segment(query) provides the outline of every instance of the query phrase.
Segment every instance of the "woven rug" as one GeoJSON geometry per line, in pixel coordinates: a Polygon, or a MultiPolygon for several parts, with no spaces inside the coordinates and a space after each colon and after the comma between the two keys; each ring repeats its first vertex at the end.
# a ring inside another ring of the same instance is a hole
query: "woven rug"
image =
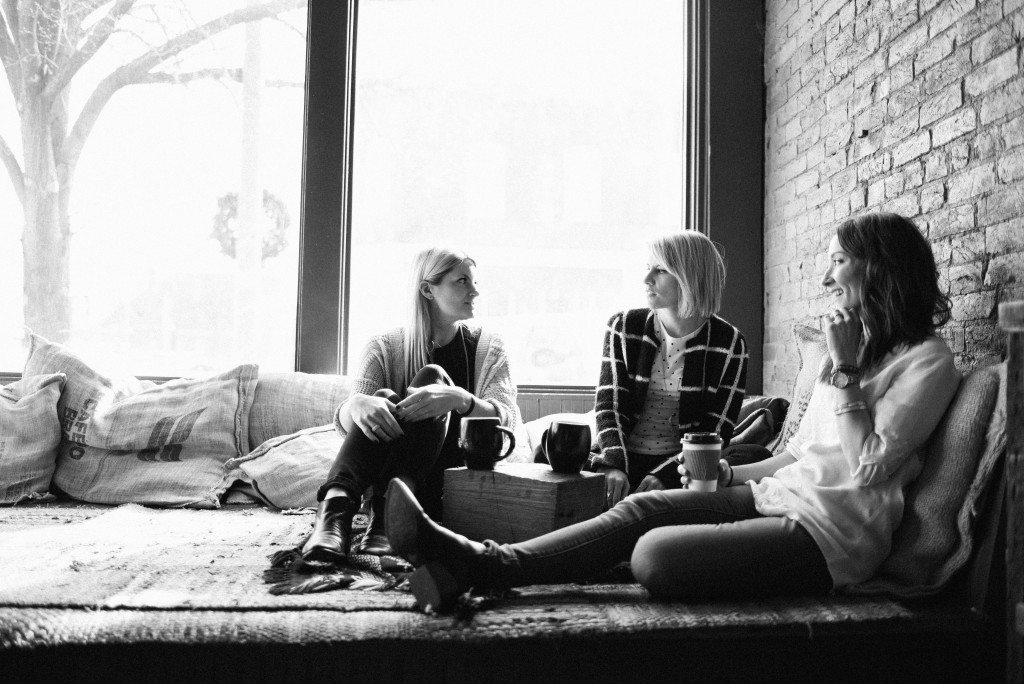
{"type": "MultiPolygon", "coordinates": [[[[413,610],[412,596],[402,591],[342,591],[314,599],[302,594],[274,596],[262,576],[272,554],[296,546],[312,526],[312,513],[285,515],[261,508],[209,511],[182,509],[155,509],[129,504],[98,512],[94,509],[24,509],[27,513],[8,513],[0,527],[0,606],[131,608],[273,609],[326,606],[333,610],[413,610]]],[[[375,559],[368,559],[364,566],[332,572],[331,589],[355,582],[363,588],[390,589],[398,583],[393,575],[372,572],[375,559]]]]}
{"type": "Polygon", "coordinates": [[[880,597],[809,598],[691,604],[653,601],[636,583],[546,585],[520,588],[468,614],[450,616],[426,615],[416,610],[411,594],[394,588],[377,591],[342,590],[299,594],[272,594],[263,577],[272,553],[294,548],[310,530],[313,514],[284,515],[259,508],[207,511],[150,509],[132,504],[108,509],[0,509],[0,649],[69,644],[124,643],[300,643],[379,640],[486,642],[520,638],[552,638],[675,633],[689,629],[702,636],[783,628],[809,633],[854,624],[899,624],[917,618],[912,608],[880,597]]]}

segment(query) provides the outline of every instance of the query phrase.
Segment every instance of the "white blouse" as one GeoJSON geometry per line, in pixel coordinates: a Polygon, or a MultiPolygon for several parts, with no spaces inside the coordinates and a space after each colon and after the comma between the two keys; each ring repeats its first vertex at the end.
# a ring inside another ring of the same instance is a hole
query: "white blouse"
{"type": "Polygon", "coordinates": [[[934,430],[959,386],[961,376],[954,366],[953,355],[943,340],[934,336],[917,345],[890,354],[862,377],[861,383],[875,430],[864,443],[857,468],[851,471],[842,452],[834,408],[837,390],[822,382],[816,384],[799,428],[786,447],[796,461],[757,483],[751,482],[757,511],[766,516],[784,516],[800,522],[814,538],[826,560],[836,588],[870,579],[890,551],[892,534],[902,519],[905,487],[920,474],[922,463],[917,452],[934,430]]]}

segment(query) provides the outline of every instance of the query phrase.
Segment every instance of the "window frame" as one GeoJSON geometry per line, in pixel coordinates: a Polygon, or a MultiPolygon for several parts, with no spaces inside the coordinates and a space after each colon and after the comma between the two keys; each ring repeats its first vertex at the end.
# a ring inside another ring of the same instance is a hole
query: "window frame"
{"type": "Polygon", "coordinates": [[[336,374],[346,372],[344,348],[348,332],[348,299],[351,251],[352,131],[354,123],[354,106],[357,0],[309,0],[307,30],[306,105],[303,148],[302,200],[300,212],[299,280],[297,301],[295,370],[302,372],[336,374]]]}

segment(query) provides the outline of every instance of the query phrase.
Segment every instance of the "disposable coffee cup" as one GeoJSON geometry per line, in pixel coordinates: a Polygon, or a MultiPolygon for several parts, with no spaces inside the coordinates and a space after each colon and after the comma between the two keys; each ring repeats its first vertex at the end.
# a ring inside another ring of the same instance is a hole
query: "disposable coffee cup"
{"type": "Polygon", "coordinates": [[[681,443],[683,462],[690,475],[689,489],[704,492],[713,492],[717,490],[718,476],[718,464],[721,456],[722,440],[718,433],[698,432],[685,433],[681,443]]]}

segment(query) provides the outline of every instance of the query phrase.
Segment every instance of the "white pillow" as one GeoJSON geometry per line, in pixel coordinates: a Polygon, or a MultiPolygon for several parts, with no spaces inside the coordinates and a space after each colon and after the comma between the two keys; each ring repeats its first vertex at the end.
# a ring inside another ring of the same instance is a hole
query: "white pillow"
{"type": "Polygon", "coordinates": [[[245,456],[230,460],[225,467],[229,469],[239,469],[260,497],[267,503],[280,509],[317,507],[316,493],[326,480],[344,439],[331,424],[302,430],[293,434],[274,437],[264,443],[245,456]]]}
{"type": "Polygon", "coordinates": [[[54,498],[48,491],[55,468],[61,433],[57,406],[66,378],[63,372],[28,376],[0,388],[0,503],[11,504],[26,500],[42,500],[54,498]]]}

